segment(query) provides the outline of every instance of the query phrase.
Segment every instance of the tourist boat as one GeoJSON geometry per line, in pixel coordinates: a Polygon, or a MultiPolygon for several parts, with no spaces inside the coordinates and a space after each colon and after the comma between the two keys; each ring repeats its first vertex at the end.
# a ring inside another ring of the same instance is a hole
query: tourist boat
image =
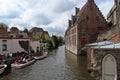
{"type": "Polygon", "coordinates": [[[25,63],[21,64],[22,63],[17,64],[13,63],[11,65],[12,68],[22,68],[34,63],[36,60],[34,59],[32,60],[31,60],[25,63]]]}
{"type": "Polygon", "coordinates": [[[2,64],[4,65],[0,65],[0,74],[1,76],[2,72],[3,74],[7,66],[6,64],[2,64]]]}
{"type": "Polygon", "coordinates": [[[44,52],[43,55],[39,56],[37,56],[33,57],[37,60],[40,60],[46,58],[48,54],[48,52],[44,52]]]}

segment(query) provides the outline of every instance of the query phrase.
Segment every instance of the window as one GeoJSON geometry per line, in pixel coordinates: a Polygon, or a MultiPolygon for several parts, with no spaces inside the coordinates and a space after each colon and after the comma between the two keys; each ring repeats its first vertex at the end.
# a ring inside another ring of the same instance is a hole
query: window
{"type": "Polygon", "coordinates": [[[99,17],[97,15],[96,20],[99,21],[99,17]]]}
{"type": "Polygon", "coordinates": [[[2,40],[2,51],[7,51],[7,40],[2,40]]]}
{"type": "Polygon", "coordinates": [[[25,36],[21,35],[20,34],[20,38],[23,38],[25,36]]]}
{"type": "Polygon", "coordinates": [[[11,38],[13,38],[13,35],[10,35],[11,38]]]}
{"type": "Polygon", "coordinates": [[[81,45],[82,47],[85,46],[86,42],[86,37],[83,36],[81,39],[81,45]]]}

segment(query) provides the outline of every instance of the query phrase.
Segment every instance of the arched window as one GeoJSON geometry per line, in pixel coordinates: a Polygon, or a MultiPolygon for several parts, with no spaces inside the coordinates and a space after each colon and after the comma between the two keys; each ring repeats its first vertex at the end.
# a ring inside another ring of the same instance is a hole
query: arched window
{"type": "Polygon", "coordinates": [[[115,58],[110,54],[106,55],[103,59],[102,64],[102,80],[117,80],[117,63],[115,58]]]}

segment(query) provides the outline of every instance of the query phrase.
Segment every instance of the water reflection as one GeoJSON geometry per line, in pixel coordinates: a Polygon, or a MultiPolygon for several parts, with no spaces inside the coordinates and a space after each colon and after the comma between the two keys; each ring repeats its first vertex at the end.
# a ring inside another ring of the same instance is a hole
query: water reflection
{"type": "Polygon", "coordinates": [[[73,77],[74,75],[77,79],[78,80],[92,80],[92,79],[88,73],[87,70],[87,60],[86,62],[87,58],[86,56],[77,56],[71,53],[66,51],[66,63],[69,69],[70,72],[71,70],[73,77]]]}
{"type": "Polygon", "coordinates": [[[12,72],[10,74],[0,77],[0,80],[91,80],[91,79],[87,72],[86,67],[86,58],[87,57],[83,56],[78,57],[70,53],[65,53],[65,51],[64,46],[62,46],[57,49],[52,51],[50,51],[49,56],[43,60],[38,61],[32,65],[22,69],[12,69],[12,72]]]}

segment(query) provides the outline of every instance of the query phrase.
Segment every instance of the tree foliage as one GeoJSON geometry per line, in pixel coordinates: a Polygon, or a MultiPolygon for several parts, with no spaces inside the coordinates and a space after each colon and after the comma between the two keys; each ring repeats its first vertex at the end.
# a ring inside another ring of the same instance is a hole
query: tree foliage
{"type": "Polygon", "coordinates": [[[33,35],[32,38],[37,41],[41,40],[39,39],[41,38],[37,35],[33,35]]]}
{"type": "Polygon", "coordinates": [[[52,41],[55,46],[55,48],[57,48],[59,44],[59,42],[57,38],[58,37],[54,35],[53,34],[51,38],[52,40],[52,41]]]}
{"type": "Polygon", "coordinates": [[[48,34],[43,35],[45,36],[45,40],[48,41],[46,40],[50,40],[50,38],[48,34]]]}
{"type": "Polygon", "coordinates": [[[59,43],[63,43],[63,37],[62,36],[58,36],[57,38],[59,43]]]}

